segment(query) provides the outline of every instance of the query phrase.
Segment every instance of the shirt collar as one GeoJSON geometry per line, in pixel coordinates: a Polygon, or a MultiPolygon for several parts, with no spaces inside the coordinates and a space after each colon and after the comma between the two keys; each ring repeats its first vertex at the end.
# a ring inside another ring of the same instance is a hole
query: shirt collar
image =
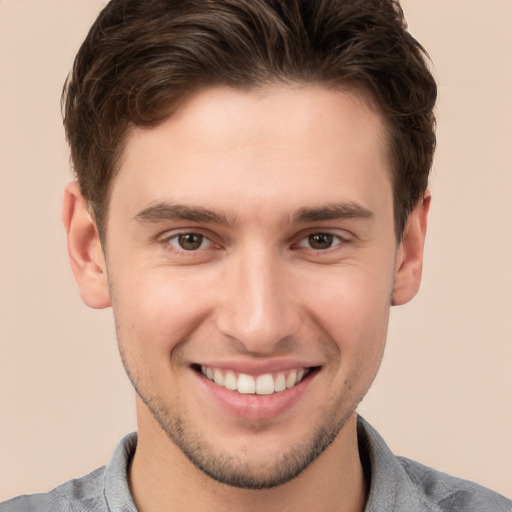
{"type": "Polygon", "coordinates": [[[136,448],[137,440],[137,433],[131,433],[123,438],[118,444],[115,449],[111,459],[105,468],[104,481],[104,485],[105,499],[110,512],[137,512],[129,487],[128,480],[128,474],[130,465],[136,448]]]}
{"type": "Polygon", "coordinates": [[[405,510],[412,512],[428,510],[433,512],[440,511],[438,507],[427,500],[424,494],[410,478],[400,461],[391,451],[377,431],[368,423],[362,417],[358,416],[357,427],[360,457],[369,486],[369,492],[365,512],[393,512],[397,510],[405,510]]]}

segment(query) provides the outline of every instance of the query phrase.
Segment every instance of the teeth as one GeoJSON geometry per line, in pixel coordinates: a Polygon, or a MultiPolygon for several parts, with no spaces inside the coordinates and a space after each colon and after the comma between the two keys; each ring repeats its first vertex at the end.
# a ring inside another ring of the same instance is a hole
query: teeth
{"type": "Polygon", "coordinates": [[[271,374],[265,374],[260,376],[256,380],[256,394],[265,395],[274,394],[274,381],[271,374]]]}
{"type": "Polygon", "coordinates": [[[286,379],[285,384],[286,382],[286,387],[289,388],[293,387],[296,384],[297,380],[297,372],[296,370],[292,370],[292,371],[288,376],[286,379]]]}
{"type": "Polygon", "coordinates": [[[256,378],[250,375],[241,373],[237,375],[231,370],[225,371],[217,368],[216,369],[202,365],[201,368],[201,373],[216,384],[232,391],[237,391],[242,394],[248,394],[269,395],[274,393],[283,391],[298,384],[309,371],[302,368],[297,370],[292,370],[288,373],[280,372],[274,376],[270,373],[261,375],[256,378]]]}
{"type": "Polygon", "coordinates": [[[238,392],[244,394],[255,394],[255,380],[252,376],[244,374],[240,374],[238,378],[238,392]]]}
{"type": "Polygon", "coordinates": [[[224,378],[221,371],[219,369],[215,369],[213,372],[213,379],[215,383],[221,386],[225,385],[224,384],[224,378]]]}
{"type": "Polygon", "coordinates": [[[225,387],[230,390],[237,390],[238,388],[238,383],[237,378],[234,373],[235,372],[229,371],[227,371],[225,376],[224,379],[224,387],[225,387]]]}
{"type": "Polygon", "coordinates": [[[274,391],[277,392],[284,391],[286,388],[286,380],[284,374],[280,373],[279,373],[276,378],[274,384],[274,391]]]}

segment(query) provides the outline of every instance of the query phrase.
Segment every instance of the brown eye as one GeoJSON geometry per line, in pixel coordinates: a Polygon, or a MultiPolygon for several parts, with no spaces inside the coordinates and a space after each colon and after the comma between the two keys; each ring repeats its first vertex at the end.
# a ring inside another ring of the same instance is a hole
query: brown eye
{"type": "Polygon", "coordinates": [[[317,233],[312,233],[303,238],[297,246],[318,251],[327,250],[332,248],[344,242],[344,240],[338,236],[328,232],[315,232],[317,233]]]}
{"type": "Polygon", "coordinates": [[[316,233],[308,236],[308,242],[310,247],[316,250],[325,250],[331,248],[333,244],[335,238],[332,234],[326,233],[316,233]]]}
{"type": "Polygon", "coordinates": [[[194,233],[185,233],[172,238],[170,241],[171,244],[176,245],[176,244],[182,249],[188,251],[193,251],[198,249],[202,247],[204,241],[204,237],[202,235],[194,233]]]}

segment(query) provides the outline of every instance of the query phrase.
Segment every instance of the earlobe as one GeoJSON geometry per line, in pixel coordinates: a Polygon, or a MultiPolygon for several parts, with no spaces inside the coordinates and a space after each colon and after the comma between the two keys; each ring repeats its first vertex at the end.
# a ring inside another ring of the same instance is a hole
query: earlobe
{"type": "Polygon", "coordinates": [[[393,305],[399,305],[407,303],[415,296],[419,289],[422,274],[424,245],[425,241],[428,215],[431,199],[431,194],[427,191],[424,197],[419,201],[414,209],[409,216],[397,253],[393,292],[391,303],[393,305]]]}
{"type": "Polygon", "coordinates": [[[79,287],[82,299],[87,306],[98,309],[110,307],[110,295],[105,261],[96,225],[88,210],[77,183],[72,181],[66,188],[64,194],[62,212],[62,219],[67,236],[68,253],[73,273],[79,287]]]}

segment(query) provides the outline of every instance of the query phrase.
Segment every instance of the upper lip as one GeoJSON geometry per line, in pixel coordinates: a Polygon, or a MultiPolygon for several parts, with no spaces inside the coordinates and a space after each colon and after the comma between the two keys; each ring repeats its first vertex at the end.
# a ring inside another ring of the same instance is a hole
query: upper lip
{"type": "Polygon", "coordinates": [[[296,369],[306,369],[321,366],[315,363],[292,359],[269,359],[267,360],[203,360],[194,362],[193,366],[203,366],[225,370],[230,370],[236,373],[242,373],[255,376],[270,373],[275,373],[285,371],[290,371],[296,369]]]}

